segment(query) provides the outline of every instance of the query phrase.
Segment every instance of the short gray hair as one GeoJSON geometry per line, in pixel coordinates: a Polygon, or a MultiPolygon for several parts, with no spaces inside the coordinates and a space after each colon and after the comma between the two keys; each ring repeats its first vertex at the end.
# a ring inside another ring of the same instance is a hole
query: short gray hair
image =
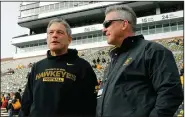
{"type": "Polygon", "coordinates": [[[54,23],[60,23],[64,25],[66,29],[67,34],[70,36],[72,35],[72,33],[70,25],[63,19],[62,19],[56,18],[58,19],[54,19],[50,21],[47,27],[47,32],[48,30],[48,28],[54,23]]]}
{"type": "Polygon", "coordinates": [[[106,8],[105,15],[106,15],[111,12],[114,11],[118,13],[120,19],[124,19],[128,20],[131,24],[132,30],[135,32],[136,31],[137,17],[135,13],[132,8],[126,5],[112,5],[114,6],[110,6],[106,8]]]}

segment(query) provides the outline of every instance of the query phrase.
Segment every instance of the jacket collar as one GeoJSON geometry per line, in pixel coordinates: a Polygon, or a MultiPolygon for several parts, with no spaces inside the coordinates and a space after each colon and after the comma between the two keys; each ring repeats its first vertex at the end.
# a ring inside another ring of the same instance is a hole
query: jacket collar
{"type": "Polygon", "coordinates": [[[111,50],[110,51],[110,55],[115,54],[115,53],[120,54],[121,52],[125,52],[132,48],[134,48],[137,42],[140,40],[144,39],[143,35],[139,35],[135,36],[131,36],[124,39],[121,46],[119,47],[115,47],[111,50]]]}
{"type": "Polygon", "coordinates": [[[47,58],[50,60],[59,60],[68,61],[78,58],[78,51],[75,49],[68,49],[68,52],[62,55],[56,56],[52,56],[49,49],[47,52],[47,58]]]}

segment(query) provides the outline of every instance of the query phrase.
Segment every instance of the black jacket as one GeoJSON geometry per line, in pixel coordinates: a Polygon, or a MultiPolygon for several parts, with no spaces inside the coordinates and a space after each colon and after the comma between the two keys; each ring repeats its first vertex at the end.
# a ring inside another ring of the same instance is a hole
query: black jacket
{"type": "Polygon", "coordinates": [[[141,34],[140,36],[127,37],[123,42],[120,48],[116,48],[111,51],[110,54],[112,60],[107,73],[103,84],[101,87],[102,95],[98,99],[97,112],[97,116],[110,116],[135,117],[172,117],[182,102],[183,98],[183,93],[181,85],[177,66],[173,56],[172,52],[167,49],[161,45],[150,41],[144,40],[144,38],[141,34]]]}
{"type": "Polygon", "coordinates": [[[96,110],[97,99],[96,98],[97,95],[95,91],[95,86],[98,85],[95,73],[88,62],[83,59],[78,57],[76,50],[69,49],[67,54],[59,56],[51,56],[50,51],[47,52],[47,58],[44,59],[34,64],[28,78],[28,82],[21,101],[22,105],[21,110],[18,117],[23,117],[27,116],[32,117],[47,117],[70,116],[95,116],[96,110]]]}

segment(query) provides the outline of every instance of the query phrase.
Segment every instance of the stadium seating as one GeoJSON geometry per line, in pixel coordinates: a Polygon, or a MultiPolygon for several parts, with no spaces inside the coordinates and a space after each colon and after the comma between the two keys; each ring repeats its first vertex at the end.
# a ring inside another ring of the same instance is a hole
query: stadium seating
{"type": "Polygon", "coordinates": [[[1,108],[1,117],[8,117],[8,113],[6,109],[7,108],[1,108]]]}

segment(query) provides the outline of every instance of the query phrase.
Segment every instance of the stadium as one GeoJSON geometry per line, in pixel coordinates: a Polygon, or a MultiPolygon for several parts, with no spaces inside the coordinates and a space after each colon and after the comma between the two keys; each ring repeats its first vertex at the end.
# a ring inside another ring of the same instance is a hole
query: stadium
{"type": "MultiPolygon", "coordinates": [[[[184,18],[183,14],[184,10],[184,2],[174,1],[175,2],[161,1],[147,1],[143,2],[139,1],[110,2],[90,1],[80,1],[78,2],[74,1],[68,2],[62,1],[64,2],[21,2],[20,7],[20,15],[18,18],[18,24],[23,27],[30,29],[29,34],[20,35],[12,38],[11,44],[16,47],[13,57],[1,60],[1,93],[8,93],[15,92],[19,89],[24,90],[27,79],[27,73],[30,71],[32,64],[46,57],[46,52],[48,49],[46,41],[46,31],[47,25],[49,21],[55,18],[61,18],[66,20],[70,25],[72,29],[72,42],[69,47],[77,49],[79,56],[83,58],[89,62],[92,66],[97,76],[99,82],[101,82],[105,71],[110,59],[108,55],[109,50],[112,46],[108,45],[106,41],[106,37],[102,33],[103,23],[105,15],[104,12],[106,7],[111,5],[120,4],[125,4],[133,8],[137,16],[137,20],[136,35],[143,34],[146,40],[154,41],[158,43],[163,45],[173,52],[179,71],[182,87],[184,84],[184,64],[183,60],[184,38],[183,34],[184,24],[184,18]]],[[[184,104],[182,103],[174,116],[183,117],[184,104]]],[[[1,116],[7,116],[7,113],[1,110],[1,116]]]]}

